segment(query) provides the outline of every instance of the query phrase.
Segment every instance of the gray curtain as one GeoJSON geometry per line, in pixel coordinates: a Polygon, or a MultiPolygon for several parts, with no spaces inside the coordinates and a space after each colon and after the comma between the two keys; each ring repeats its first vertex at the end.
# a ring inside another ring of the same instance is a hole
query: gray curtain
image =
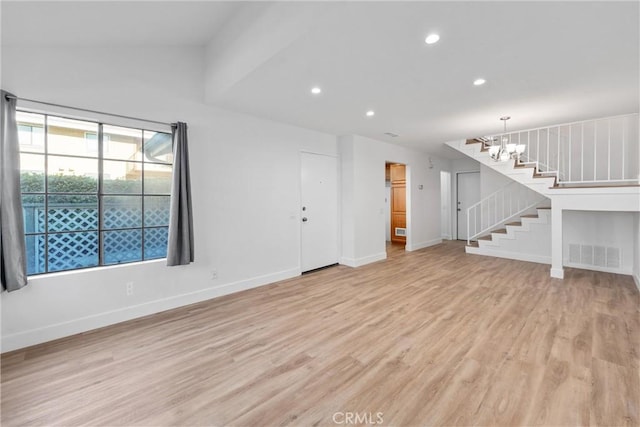
{"type": "Polygon", "coordinates": [[[182,122],[172,125],[173,149],[173,169],[171,194],[167,262],[167,266],[186,265],[194,261],[194,244],[189,161],[188,151],[187,124],[182,122]]]}
{"type": "Polygon", "coordinates": [[[0,91],[1,101],[1,116],[0,120],[1,128],[0,153],[0,283],[3,290],[13,291],[24,287],[27,283],[25,238],[20,185],[20,162],[18,132],[16,120],[16,97],[4,91],[0,91]]]}

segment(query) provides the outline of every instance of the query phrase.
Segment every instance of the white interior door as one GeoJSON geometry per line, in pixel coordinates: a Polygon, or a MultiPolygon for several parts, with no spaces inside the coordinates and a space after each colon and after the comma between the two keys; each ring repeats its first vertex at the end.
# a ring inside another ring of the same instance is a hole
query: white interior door
{"type": "Polygon", "coordinates": [[[451,190],[451,174],[447,171],[441,171],[441,221],[441,237],[448,240],[452,240],[451,224],[452,220],[451,216],[451,201],[452,197],[451,190]]]}
{"type": "Polygon", "coordinates": [[[338,203],[337,158],[329,156],[307,153],[301,153],[301,202],[301,267],[303,272],[338,263],[338,203]]]}
{"type": "Polygon", "coordinates": [[[467,223],[467,209],[480,200],[480,176],[479,172],[466,172],[457,174],[457,238],[460,240],[466,240],[468,236],[467,223]]]}

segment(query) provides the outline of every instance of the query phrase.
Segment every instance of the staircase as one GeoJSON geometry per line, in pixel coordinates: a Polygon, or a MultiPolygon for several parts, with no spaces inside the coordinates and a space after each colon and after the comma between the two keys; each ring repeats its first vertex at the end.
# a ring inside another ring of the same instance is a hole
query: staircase
{"type": "Polygon", "coordinates": [[[466,249],[467,253],[527,261],[547,264],[551,264],[551,212],[549,207],[538,207],[535,214],[528,214],[520,216],[517,221],[506,223],[504,228],[495,229],[467,245],[466,249]]]}
{"type": "Polygon", "coordinates": [[[469,240],[465,251],[471,253],[552,264],[551,277],[563,278],[562,212],[569,210],[640,212],[640,151],[638,129],[638,113],[622,116],[571,123],[477,138],[449,142],[447,145],[509,178],[516,183],[500,190],[504,194],[488,196],[467,210],[469,240]],[[525,146],[524,153],[504,161],[497,161],[491,158],[489,151],[491,146],[506,137],[511,143],[525,146]],[[523,188],[536,193],[539,198],[535,203],[531,198],[527,203],[507,209],[498,205],[491,212],[491,206],[497,200],[512,200],[523,188]]]}

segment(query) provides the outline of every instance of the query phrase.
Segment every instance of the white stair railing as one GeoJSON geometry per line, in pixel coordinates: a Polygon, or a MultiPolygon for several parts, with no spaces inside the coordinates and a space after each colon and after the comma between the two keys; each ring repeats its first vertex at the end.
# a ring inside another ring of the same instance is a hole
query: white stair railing
{"type": "Polygon", "coordinates": [[[538,171],[542,173],[556,175],[561,184],[591,184],[623,183],[636,184],[640,182],[640,146],[638,113],[625,115],[563,124],[533,129],[518,131],[487,137],[499,141],[506,136],[513,143],[526,145],[525,151],[519,159],[524,163],[536,163],[538,171]]]}
{"type": "Polygon", "coordinates": [[[481,200],[467,209],[467,244],[486,232],[506,223],[515,217],[530,209],[538,205],[547,198],[517,182],[513,181],[491,194],[481,200]]]}

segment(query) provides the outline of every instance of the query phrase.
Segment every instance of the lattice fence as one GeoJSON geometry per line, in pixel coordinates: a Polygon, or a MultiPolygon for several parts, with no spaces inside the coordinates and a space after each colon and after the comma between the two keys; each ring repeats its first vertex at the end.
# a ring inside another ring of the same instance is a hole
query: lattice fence
{"type": "MultiPolygon", "coordinates": [[[[48,221],[49,234],[45,246],[45,237],[41,234],[27,236],[28,274],[45,272],[45,258],[48,258],[48,271],[57,271],[73,269],[98,265],[100,248],[98,236],[98,210],[95,204],[54,205],[49,207],[47,216],[43,204],[25,205],[24,209],[25,227],[27,233],[42,233],[45,229],[45,221],[48,221]]],[[[121,203],[105,206],[103,222],[103,262],[107,265],[142,260],[143,230],[139,228],[108,231],[111,229],[141,227],[143,218],[140,204],[121,203]]],[[[168,224],[169,218],[168,203],[164,200],[159,200],[145,204],[144,226],[163,226],[159,228],[144,228],[144,258],[149,259],[166,257],[168,227],[163,227],[168,224]]]]}

